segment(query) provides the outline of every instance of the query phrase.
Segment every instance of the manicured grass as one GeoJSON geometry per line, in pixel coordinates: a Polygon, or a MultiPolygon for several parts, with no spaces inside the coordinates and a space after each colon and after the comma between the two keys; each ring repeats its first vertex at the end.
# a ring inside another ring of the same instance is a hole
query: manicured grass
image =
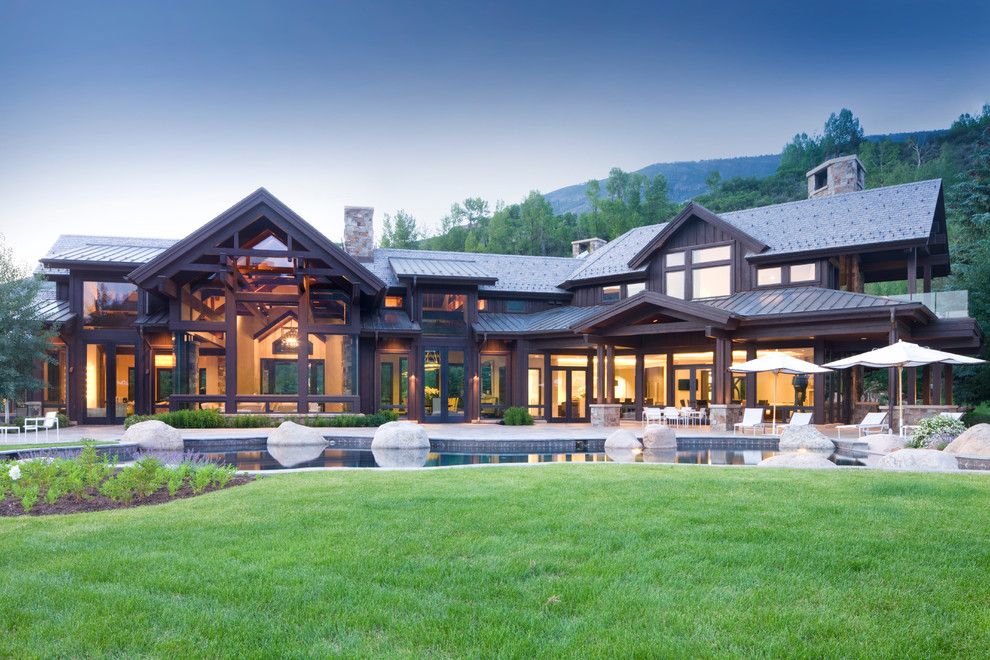
{"type": "Polygon", "coordinates": [[[5,445],[7,444],[0,445],[0,451],[27,449],[41,449],[91,445],[98,446],[119,444],[119,440],[107,440],[103,441],[89,440],[76,440],[78,441],[49,443],[39,442],[5,445]]]}
{"type": "Polygon", "coordinates": [[[154,507],[49,518],[0,519],[0,656],[292,656],[359,655],[521,656],[688,655],[886,656],[983,655],[990,646],[990,477],[981,474],[927,475],[848,471],[823,472],[665,466],[553,465],[548,466],[395,472],[353,471],[283,475],[200,497],[154,507]]]}

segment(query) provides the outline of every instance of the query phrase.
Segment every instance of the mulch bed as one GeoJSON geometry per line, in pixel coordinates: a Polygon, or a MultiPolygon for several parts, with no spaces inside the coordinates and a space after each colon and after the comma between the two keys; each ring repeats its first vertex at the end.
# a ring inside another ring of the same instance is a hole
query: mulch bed
{"type": "MultiPolygon", "coordinates": [[[[54,504],[49,504],[42,499],[31,508],[30,512],[25,512],[19,498],[8,497],[0,503],[0,517],[8,517],[28,515],[35,516],[89,512],[160,504],[175,500],[198,496],[221,489],[213,487],[209,487],[198,493],[193,493],[192,488],[186,484],[171,497],[165,487],[148,497],[135,496],[130,503],[117,502],[95,491],[90,491],[91,499],[85,500],[69,495],[64,496],[54,504]]],[[[257,479],[252,475],[235,475],[226,485],[224,489],[246,484],[257,479]]]]}

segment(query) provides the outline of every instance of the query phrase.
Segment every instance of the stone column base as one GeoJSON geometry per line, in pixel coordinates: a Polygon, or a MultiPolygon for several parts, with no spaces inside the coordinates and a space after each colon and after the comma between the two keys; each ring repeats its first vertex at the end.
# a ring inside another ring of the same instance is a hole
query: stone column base
{"type": "Polygon", "coordinates": [[[590,422],[593,427],[615,427],[619,426],[621,406],[620,404],[589,404],[590,418],[590,422]]]}
{"type": "Polygon", "coordinates": [[[743,406],[739,404],[710,404],[709,411],[710,430],[714,432],[730,432],[734,431],[734,425],[742,420],[742,414],[743,406]]]}

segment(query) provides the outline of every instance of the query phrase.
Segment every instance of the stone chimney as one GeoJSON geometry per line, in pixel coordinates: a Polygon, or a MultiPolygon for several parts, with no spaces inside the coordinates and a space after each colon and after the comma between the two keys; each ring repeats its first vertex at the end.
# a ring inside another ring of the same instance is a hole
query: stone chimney
{"type": "Polygon", "coordinates": [[[861,191],[865,189],[865,169],[856,154],[830,159],[807,172],[808,198],[811,199],[851,192],[861,191]]]}
{"type": "Polygon", "coordinates": [[[344,248],[346,252],[360,261],[371,261],[373,257],[374,241],[373,216],[374,211],[373,207],[364,207],[346,206],[344,210],[344,232],[343,236],[344,248]]]}
{"type": "Polygon", "coordinates": [[[607,243],[608,242],[603,239],[602,239],[596,237],[572,241],[572,253],[574,258],[579,258],[593,252],[607,243]]]}

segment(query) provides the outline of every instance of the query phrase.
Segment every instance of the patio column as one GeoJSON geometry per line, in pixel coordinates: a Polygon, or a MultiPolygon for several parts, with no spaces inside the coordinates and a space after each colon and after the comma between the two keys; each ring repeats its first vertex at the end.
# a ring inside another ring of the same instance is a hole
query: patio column
{"type": "Polygon", "coordinates": [[[904,371],[906,389],[904,397],[904,400],[907,405],[915,405],[917,402],[917,368],[909,368],[904,371]]]}
{"type": "Polygon", "coordinates": [[[715,404],[725,404],[731,402],[731,375],[728,370],[731,365],[731,354],[732,348],[730,340],[724,338],[716,337],[715,342],[714,361],[713,370],[714,368],[713,399],[715,404]]]}
{"type": "Polygon", "coordinates": [[[918,263],[917,248],[910,248],[907,261],[907,286],[909,294],[915,294],[917,291],[917,275],[918,263]]]}
{"type": "Polygon", "coordinates": [[[614,346],[610,344],[607,347],[607,357],[606,392],[607,403],[615,403],[614,392],[615,376],[614,367],[614,346]]]}
{"type": "Polygon", "coordinates": [[[921,394],[922,404],[930,406],[932,397],[931,386],[931,374],[932,368],[930,364],[922,368],[921,387],[921,394]]]}
{"type": "Polygon", "coordinates": [[[942,383],[943,369],[942,365],[931,365],[930,369],[931,379],[931,384],[930,389],[931,395],[931,399],[930,403],[933,405],[942,405],[942,400],[943,390],[942,383]]]}
{"type": "Polygon", "coordinates": [[[945,396],[945,405],[954,405],[953,394],[953,369],[952,365],[943,365],[945,396]]]}
{"type": "Polygon", "coordinates": [[[605,403],[605,367],[606,367],[604,354],[605,352],[603,344],[598,344],[596,351],[597,366],[596,375],[596,403],[605,403]]]}

